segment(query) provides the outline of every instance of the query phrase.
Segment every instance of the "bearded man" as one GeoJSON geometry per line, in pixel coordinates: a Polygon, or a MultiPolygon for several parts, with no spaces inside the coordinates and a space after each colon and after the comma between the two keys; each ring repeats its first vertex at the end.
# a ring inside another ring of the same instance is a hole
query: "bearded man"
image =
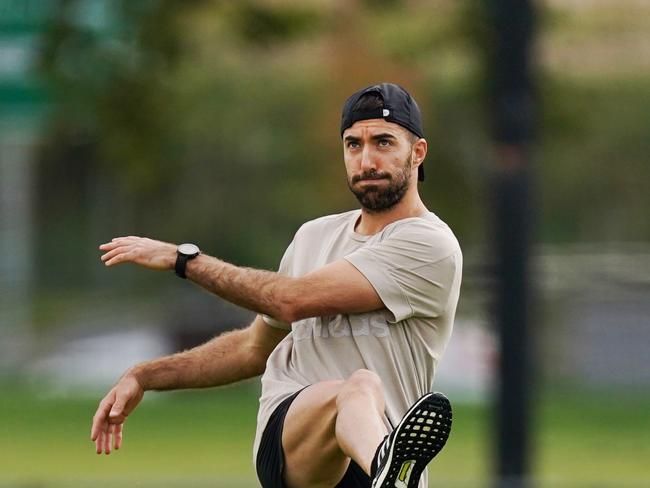
{"type": "Polygon", "coordinates": [[[360,203],[359,209],[310,221],[300,228],[285,253],[277,273],[237,267],[203,253],[193,244],[176,245],[139,237],[120,237],[100,246],[107,267],[129,262],[152,269],[172,270],[222,298],[259,313],[247,328],[226,333],[196,348],[134,366],[126,372],[100,403],[93,421],[91,437],[99,454],[121,446],[123,423],[147,391],[219,386],[263,374],[253,459],[263,488],[343,487],[422,488],[427,486],[426,466],[446,443],[451,425],[451,406],[443,394],[431,393],[436,368],[450,337],[460,289],[462,257],[458,242],[447,225],[426,208],[418,193],[418,181],[424,178],[423,164],[427,151],[418,104],[402,87],[388,82],[358,90],[344,104],[340,131],[349,187],[360,203]]]}

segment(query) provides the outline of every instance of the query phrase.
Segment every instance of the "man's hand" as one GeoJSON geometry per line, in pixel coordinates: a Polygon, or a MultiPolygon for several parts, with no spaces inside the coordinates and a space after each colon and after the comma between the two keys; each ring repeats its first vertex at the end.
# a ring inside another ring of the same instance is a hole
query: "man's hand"
{"type": "Polygon", "coordinates": [[[100,258],[106,266],[110,266],[130,262],[150,269],[161,270],[165,270],[174,269],[177,255],[177,246],[173,244],[163,242],[141,237],[131,236],[114,238],[111,242],[100,245],[99,249],[105,252],[100,258]]]}
{"type": "Polygon", "coordinates": [[[112,448],[116,450],[121,447],[123,425],[127,417],[140,402],[144,394],[144,390],[133,375],[126,373],[101,401],[93,418],[91,433],[91,440],[95,442],[97,454],[110,454],[112,448]]]}

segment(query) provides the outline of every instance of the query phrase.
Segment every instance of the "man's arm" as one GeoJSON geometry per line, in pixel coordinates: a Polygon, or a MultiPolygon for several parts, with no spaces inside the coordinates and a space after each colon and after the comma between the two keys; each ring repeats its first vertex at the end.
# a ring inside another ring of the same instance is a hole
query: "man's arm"
{"type": "Polygon", "coordinates": [[[120,448],[122,440],[122,426],[127,417],[139,403],[147,390],[164,390],[208,387],[228,384],[261,374],[264,370],[267,358],[288,331],[271,327],[259,315],[248,328],[225,333],[197,347],[180,353],[146,362],[135,366],[127,371],[118,382],[100,402],[92,423],[91,439],[96,445],[96,452],[109,454],[113,445],[114,450],[120,448]]]}
{"type": "MultiPolygon", "coordinates": [[[[187,263],[186,276],[197,284],[231,302],[257,312],[266,314],[287,324],[303,318],[344,313],[360,313],[383,308],[383,303],[376,291],[363,274],[347,261],[341,260],[327,265],[304,276],[295,278],[283,276],[277,273],[235,266],[213,257],[202,254],[187,263]]],[[[173,270],[176,259],[176,245],[132,236],[119,238],[99,247],[106,252],[101,258],[107,266],[130,262],[153,269],[173,270]]]]}

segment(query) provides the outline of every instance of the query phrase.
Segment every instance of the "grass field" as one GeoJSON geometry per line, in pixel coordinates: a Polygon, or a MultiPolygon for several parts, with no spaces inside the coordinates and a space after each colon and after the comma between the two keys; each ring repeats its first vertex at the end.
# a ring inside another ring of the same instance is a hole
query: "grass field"
{"type": "MultiPolygon", "coordinates": [[[[254,474],[251,455],[257,404],[257,388],[249,384],[220,390],[158,394],[150,394],[126,425],[124,449],[107,457],[96,455],[89,439],[90,420],[97,400],[88,398],[41,398],[21,388],[3,387],[0,408],[0,486],[21,488],[80,487],[204,487],[233,488],[258,486],[254,474]]],[[[539,482],[536,486],[569,487],[595,487],[650,486],[650,398],[607,396],[602,394],[550,393],[541,397],[538,407],[535,477],[539,482]]],[[[490,445],[489,410],[482,406],[455,404],[453,433],[446,448],[430,467],[431,486],[463,487],[489,486],[490,445]]]]}

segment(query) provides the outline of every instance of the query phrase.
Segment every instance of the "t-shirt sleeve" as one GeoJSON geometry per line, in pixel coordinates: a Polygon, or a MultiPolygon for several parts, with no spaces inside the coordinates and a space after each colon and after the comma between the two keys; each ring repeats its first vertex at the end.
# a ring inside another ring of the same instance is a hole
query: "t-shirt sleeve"
{"type": "Polygon", "coordinates": [[[395,323],[413,317],[438,317],[446,312],[452,290],[458,281],[462,266],[462,256],[457,241],[452,236],[426,228],[399,229],[380,242],[360,248],[344,258],[358,269],[374,287],[385,306],[392,313],[395,323]]]}
{"type": "MultiPolygon", "coordinates": [[[[278,273],[285,276],[292,276],[293,256],[295,239],[293,240],[286,250],[281,261],[278,269],[278,273]]],[[[273,327],[287,330],[291,330],[291,325],[264,314],[261,316],[267,324],[273,327]]]]}

